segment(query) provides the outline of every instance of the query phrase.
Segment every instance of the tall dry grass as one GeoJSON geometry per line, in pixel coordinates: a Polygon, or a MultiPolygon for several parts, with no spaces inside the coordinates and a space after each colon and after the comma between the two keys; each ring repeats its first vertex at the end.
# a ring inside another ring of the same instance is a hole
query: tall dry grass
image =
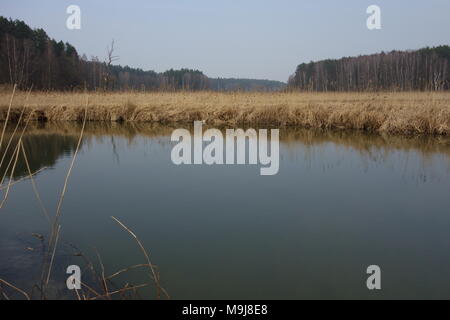
{"type": "MultiPolygon", "coordinates": [[[[440,153],[450,156],[450,136],[442,136],[420,135],[408,136],[359,132],[348,130],[331,130],[309,129],[294,127],[287,127],[280,131],[280,141],[287,147],[297,144],[310,145],[333,143],[341,146],[350,147],[363,152],[374,147],[380,149],[409,151],[414,150],[425,155],[440,153]]],[[[146,137],[154,139],[162,144],[167,142],[167,138],[178,127],[174,125],[164,125],[141,122],[129,122],[125,123],[109,122],[91,122],[86,124],[84,135],[85,142],[89,144],[92,139],[102,139],[116,136],[125,139],[130,143],[140,137],[146,137]]],[[[52,135],[65,136],[75,139],[78,137],[82,124],[78,122],[61,121],[43,124],[35,122],[29,125],[27,131],[27,137],[52,135]]],[[[193,135],[193,126],[186,126],[193,135]]]]}
{"type": "MultiPolygon", "coordinates": [[[[8,199],[9,192],[12,186],[20,181],[13,181],[14,172],[20,155],[25,160],[28,172],[28,179],[32,182],[33,189],[49,225],[48,239],[43,235],[32,234],[40,240],[44,249],[41,270],[41,281],[32,286],[31,293],[16,286],[5,279],[0,278],[0,300],[10,300],[10,294],[7,289],[19,294],[29,301],[34,298],[33,292],[36,290],[40,293],[39,298],[44,300],[49,298],[47,294],[61,232],[61,225],[59,221],[62,214],[61,210],[70,177],[84,134],[86,124],[89,99],[85,92],[84,96],[85,103],[81,129],[79,133],[78,142],[65,178],[62,190],[60,194],[56,211],[53,217],[50,216],[41,199],[34,177],[37,173],[31,171],[27,155],[22,140],[31,120],[38,111],[36,106],[29,107],[28,102],[30,97],[31,89],[27,93],[25,100],[20,102],[19,117],[14,120],[15,110],[13,103],[16,98],[16,86],[14,86],[9,101],[0,137],[0,151],[1,165],[5,159],[9,164],[0,178],[0,192],[4,193],[0,201],[0,210],[8,199]],[[8,122],[16,120],[12,134],[5,135],[8,122]],[[14,143],[13,152],[7,160],[7,151],[14,143]],[[3,141],[8,141],[6,147],[2,149],[3,141]],[[7,185],[3,184],[8,175],[9,177],[7,185]]],[[[102,293],[92,288],[95,284],[87,284],[82,282],[82,288],[74,290],[77,300],[84,300],[111,299],[119,294],[124,300],[126,292],[133,291],[138,297],[137,289],[152,285],[148,283],[133,286],[129,284],[115,290],[110,290],[109,284],[113,284],[112,279],[118,275],[136,268],[148,268],[151,279],[155,285],[158,299],[162,296],[170,298],[166,291],[160,284],[160,277],[156,266],[151,264],[148,252],[134,232],[115,217],[111,217],[136,240],[148,263],[129,267],[107,276],[100,256],[97,252],[102,272],[100,277],[90,261],[81,252],[77,252],[75,256],[82,256],[100,285],[96,285],[104,289],[102,293]]]]}
{"type": "MultiPolygon", "coordinates": [[[[450,135],[450,92],[354,93],[230,93],[208,92],[146,93],[128,92],[126,93],[90,93],[90,106],[87,112],[87,118],[91,121],[118,121],[149,122],[167,124],[187,123],[197,120],[204,120],[210,125],[242,125],[291,126],[313,128],[354,129],[375,132],[410,134],[450,135]]],[[[35,109],[33,120],[58,121],[64,120],[73,121],[82,121],[84,114],[84,95],[80,93],[47,93],[33,92],[30,97],[28,110],[35,109]]],[[[18,92],[9,116],[12,121],[19,117],[21,106],[26,97],[26,93],[18,92]]],[[[7,116],[10,94],[0,94],[0,120],[4,120],[7,116]]]]}

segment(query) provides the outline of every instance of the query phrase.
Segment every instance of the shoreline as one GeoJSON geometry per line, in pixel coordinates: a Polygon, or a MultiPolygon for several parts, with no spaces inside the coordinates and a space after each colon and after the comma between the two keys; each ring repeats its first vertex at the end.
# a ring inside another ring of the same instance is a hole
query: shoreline
{"type": "MultiPolygon", "coordinates": [[[[386,92],[358,93],[335,92],[331,93],[295,93],[204,92],[161,92],[147,93],[125,92],[88,92],[89,102],[87,113],[87,121],[115,122],[145,122],[168,125],[192,124],[195,120],[205,120],[209,126],[253,126],[286,127],[341,130],[356,130],[365,132],[410,135],[427,135],[450,136],[450,92],[406,92],[390,93],[386,92]]],[[[10,111],[10,122],[17,122],[25,104],[24,119],[34,110],[31,120],[47,122],[70,121],[82,121],[84,117],[86,96],[84,93],[40,92],[31,93],[26,104],[26,92],[16,92],[10,111]]],[[[11,92],[1,92],[0,97],[0,121],[4,121],[8,111],[11,92]]]]}

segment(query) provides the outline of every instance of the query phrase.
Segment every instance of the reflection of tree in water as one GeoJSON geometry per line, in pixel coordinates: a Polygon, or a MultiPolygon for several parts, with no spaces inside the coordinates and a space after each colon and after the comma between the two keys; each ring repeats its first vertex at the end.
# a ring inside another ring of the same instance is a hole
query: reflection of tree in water
{"type": "MultiPolygon", "coordinates": [[[[280,142],[285,146],[287,150],[295,153],[299,145],[307,151],[320,146],[325,146],[331,143],[338,146],[348,148],[359,153],[362,159],[375,163],[386,162],[391,155],[401,152],[405,154],[415,154],[414,159],[418,156],[426,161],[433,159],[438,155],[450,160],[450,137],[422,136],[411,136],[372,134],[368,134],[357,131],[339,130],[323,130],[289,127],[280,128],[280,142]]],[[[54,166],[59,157],[70,155],[74,152],[81,130],[81,124],[77,122],[57,122],[55,123],[30,123],[23,139],[25,150],[27,154],[32,172],[36,171],[44,167],[54,166]]],[[[127,139],[130,143],[137,137],[146,137],[150,139],[158,139],[162,137],[168,137],[176,127],[152,123],[145,123],[87,122],[84,134],[84,141],[97,138],[109,137],[108,141],[112,146],[113,153],[118,162],[119,154],[115,148],[116,138],[127,139]]],[[[29,175],[21,153],[14,175],[15,180],[29,175]]],[[[17,142],[15,138],[8,151],[0,171],[3,176],[17,142]]],[[[10,138],[13,128],[8,128],[0,152],[2,156],[6,145],[10,138]]],[[[165,144],[168,139],[161,139],[159,143],[165,144]]],[[[193,130],[192,126],[186,125],[185,129],[193,130]]]]}
{"type": "MultiPolygon", "coordinates": [[[[24,148],[27,155],[28,161],[32,172],[35,172],[41,168],[54,166],[57,160],[61,157],[70,155],[75,151],[77,143],[78,137],[70,135],[50,134],[26,134],[22,139],[24,148]]],[[[20,153],[13,176],[14,180],[29,175],[28,170],[22,153],[20,153]]],[[[13,154],[18,142],[18,138],[14,138],[6,153],[5,159],[0,169],[1,176],[3,176],[13,154]]],[[[5,151],[7,143],[4,143],[0,151],[2,158],[5,151]]],[[[12,163],[8,170],[7,177],[10,177],[12,167],[12,163]]],[[[10,137],[5,135],[6,141],[9,141],[10,137]]]]}

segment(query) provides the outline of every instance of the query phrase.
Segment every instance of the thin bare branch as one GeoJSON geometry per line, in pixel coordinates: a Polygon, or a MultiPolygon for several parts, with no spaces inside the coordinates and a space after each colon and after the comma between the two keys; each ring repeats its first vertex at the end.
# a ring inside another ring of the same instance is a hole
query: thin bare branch
{"type": "Polygon", "coordinates": [[[29,178],[31,181],[33,189],[39,204],[48,222],[50,223],[50,218],[48,213],[43,203],[41,198],[34,180],[28,160],[27,156],[23,143],[21,143],[22,151],[26,165],[29,174],[29,178]]]}
{"type": "MultiPolygon", "coordinates": [[[[137,286],[127,287],[123,288],[116,291],[110,292],[108,294],[109,296],[114,295],[120,293],[122,293],[126,291],[133,290],[140,288],[141,288],[149,286],[149,285],[147,282],[146,284],[136,285],[137,286]]],[[[107,296],[105,295],[101,295],[92,298],[89,300],[96,300],[101,298],[105,298],[107,296]]]]}
{"type": "MultiPolygon", "coordinates": [[[[8,186],[5,193],[4,197],[0,204],[0,208],[2,208],[8,197],[9,193],[9,192],[13,178],[18,159],[18,156],[20,152],[19,149],[20,151],[21,140],[19,140],[18,145],[17,143],[16,149],[11,159],[14,158],[14,154],[15,155],[15,159],[13,165],[10,175],[10,180],[9,178],[8,186]]],[[[6,176],[6,171],[5,174],[6,176]]]]}
{"type": "Polygon", "coordinates": [[[149,267],[151,271],[150,277],[152,278],[155,283],[157,291],[157,298],[159,299],[161,295],[161,291],[163,291],[167,297],[168,298],[170,298],[165,290],[162,290],[162,288],[159,281],[159,278],[150,260],[149,254],[147,252],[139,239],[134,232],[131,231],[131,230],[115,217],[110,217],[117,223],[125,230],[135,239],[138,244],[148,263],[149,267]]]}
{"type": "Polygon", "coordinates": [[[2,279],[0,279],[0,282],[4,284],[25,296],[27,300],[31,300],[29,295],[24,291],[20,289],[6,281],[2,279]]]}
{"type": "Polygon", "coordinates": [[[13,88],[13,91],[11,96],[9,105],[6,118],[5,117],[5,121],[2,132],[0,139],[0,148],[1,148],[5,132],[8,122],[12,105],[12,104],[14,97],[17,85],[15,84],[13,88]]]}
{"type": "Polygon", "coordinates": [[[56,251],[58,241],[61,227],[60,224],[57,229],[55,242],[53,248],[53,250],[49,266],[47,276],[45,285],[47,286],[49,282],[52,269],[54,259],[56,251]]]}

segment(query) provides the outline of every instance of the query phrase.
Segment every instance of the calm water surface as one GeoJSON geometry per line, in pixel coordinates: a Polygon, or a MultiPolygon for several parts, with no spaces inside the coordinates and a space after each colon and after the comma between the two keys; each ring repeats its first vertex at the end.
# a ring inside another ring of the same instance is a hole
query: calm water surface
{"type": "MultiPolygon", "coordinates": [[[[160,271],[162,284],[174,299],[243,299],[362,298],[450,298],[450,143],[447,139],[391,137],[343,132],[320,132],[308,130],[281,129],[280,170],[276,176],[259,176],[259,166],[174,166],[170,159],[172,129],[167,127],[89,124],[70,181],[62,209],[60,256],[55,267],[54,282],[65,286],[64,266],[83,262],[69,254],[69,244],[74,244],[87,254],[95,257],[95,248],[99,252],[108,273],[145,261],[135,242],[110,217],[118,217],[139,236],[160,271]],[[366,268],[374,263],[382,269],[382,290],[375,292],[366,289],[366,268]]],[[[48,226],[28,180],[24,180],[12,186],[7,203],[0,211],[0,277],[27,289],[40,271],[39,241],[33,237],[33,233],[48,234],[48,226]]],[[[33,172],[44,167],[36,177],[36,182],[45,207],[53,215],[76,144],[80,127],[74,124],[33,126],[23,140],[33,172]]],[[[135,271],[118,280],[137,284],[147,282],[147,273],[135,271]]],[[[17,181],[27,174],[25,164],[20,160],[13,179],[17,181]]],[[[145,297],[150,289],[141,291],[145,297]]]]}

